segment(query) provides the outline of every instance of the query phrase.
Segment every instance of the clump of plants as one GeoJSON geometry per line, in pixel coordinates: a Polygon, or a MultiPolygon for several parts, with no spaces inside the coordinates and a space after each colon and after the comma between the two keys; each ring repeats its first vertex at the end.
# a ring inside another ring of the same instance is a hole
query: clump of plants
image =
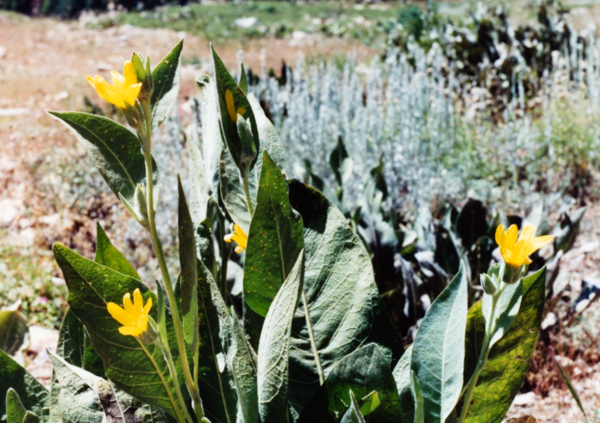
{"type": "Polygon", "coordinates": [[[52,249],[67,283],[69,309],[63,321],[56,355],[52,354],[54,373],[49,392],[5,352],[0,352],[0,420],[9,422],[70,422],[294,422],[500,422],[521,386],[537,341],[545,296],[545,267],[529,275],[530,255],[556,239],[549,235],[536,236],[534,225],[497,226],[494,238],[500,248],[501,261],[478,274],[483,289],[482,300],[469,307],[469,271],[465,262],[431,305],[411,345],[405,349],[379,295],[368,251],[341,211],[313,186],[285,177],[286,158],[275,129],[248,88],[245,77],[236,82],[213,49],[214,76],[198,79],[204,94],[202,145],[189,144],[191,173],[187,184],[177,181],[178,275],[168,266],[154,213],[162,191],[176,188],[160,186],[159,164],[153,158],[153,137],[177,98],[181,42],[152,70],[149,59],[135,52],[125,64],[123,75],[113,71],[111,85],[100,77],[87,77],[102,98],[120,109],[130,128],[103,117],[77,112],[50,112],[73,131],[108,184],[134,219],[148,232],[162,274],[153,291],[98,225],[95,258],[89,259],[58,243],[52,249]],[[228,275],[232,265],[241,276],[241,284],[230,286],[228,275]]]}

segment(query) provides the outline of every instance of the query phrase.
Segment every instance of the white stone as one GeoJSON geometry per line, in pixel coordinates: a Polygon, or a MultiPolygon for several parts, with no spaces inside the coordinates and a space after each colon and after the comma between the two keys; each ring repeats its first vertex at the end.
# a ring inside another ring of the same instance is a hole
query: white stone
{"type": "Polygon", "coordinates": [[[242,28],[249,28],[256,24],[258,20],[254,17],[246,17],[244,18],[240,18],[235,20],[235,25],[242,28]]]}

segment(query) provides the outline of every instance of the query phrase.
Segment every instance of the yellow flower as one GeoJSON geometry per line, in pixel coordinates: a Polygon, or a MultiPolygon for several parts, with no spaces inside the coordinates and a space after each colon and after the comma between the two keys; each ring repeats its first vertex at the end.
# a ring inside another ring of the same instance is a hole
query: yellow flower
{"type": "Polygon", "coordinates": [[[124,326],[119,328],[119,332],[123,335],[127,335],[134,336],[139,338],[148,328],[149,313],[152,306],[152,298],[149,298],[145,306],[143,304],[143,298],[139,289],[136,289],[133,294],[133,304],[130,294],[126,293],[123,298],[123,308],[112,302],[107,303],[107,308],[112,317],[124,326]]]}
{"type": "Polygon", "coordinates": [[[123,110],[127,108],[127,105],[135,106],[136,100],[142,87],[142,83],[138,81],[136,72],[134,66],[130,60],[124,63],[124,76],[115,71],[111,72],[113,85],[111,85],[102,77],[97,75],[93,78],[87,75],[86,76],[87,81],[96,89],[101,98],[123,110]]]}
{"type": "Polygon", "coordinates": [[[246,234],[238,224],[234,224],[234,234],[229,234],[224,237],[224,241],[227,242],[235,241],[239,245],[235,248],[235,252],[239,254],[246,249],[248,236],[246,234]]]}
{"type": "Polygon", "coordinates": [[[238,118],[236,117],[239,115],[243,116],[245,113],[245,108],[243,107],[239,107],[236,112],[233,95],[231,91],[228,88],[225,93],[225,97],[227,109],[230,119],[235,123],[236,123],[238,118]]]}
{"type": "Polygon", "coordinates": [[[495,237],[496,241],[499,246],[501,254],[506,264],[515,267],[520,267],[525,264],[529,264],[532,262],[529,256],[553,240],[554,236],[547,236],[533,237],[535,233],[535,227],[531,225],[525,225],[517,239],[518,227],[512,224],[505,233],[503,225],[498,226],[495,237]]]}

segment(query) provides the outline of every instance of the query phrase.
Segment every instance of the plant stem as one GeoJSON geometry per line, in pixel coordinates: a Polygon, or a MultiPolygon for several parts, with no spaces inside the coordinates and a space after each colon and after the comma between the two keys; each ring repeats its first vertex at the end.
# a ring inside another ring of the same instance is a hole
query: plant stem
{"type": "MultiPolygon", "coordinates": [[[[185,421],[191,423],[193,423],[193,421],[187,412],[185,405],[181,396],[181,392],[179,388],[178,383],[174,383],[176,387],[176,391],[180,404],[178,405],[173,397],[171,392],[168,388],[168,385],[161,370],[156,362],[145,346],[143,342],[136,338],[140,346],[144,352],[150,359],[161,380],[176,414],[177,414],[177,419],[181,422],[185,421]],[[184,410],[185,418],[182,414],[181,406],[184,410]]],[[[171,374],[174,382],[176,381],[176,372],[171,374]]]]}
{"type": "Polygon", "coordinates": [[[248,178],[248,174],[245,174],[243,178],[243,185],[246,198],[249,212],[251,217],[253,216],[254,212],[252,204],[252,202],[249,190],[248,178]]]}
{"type": "Polygon", "coordinates": [[[143,143],[146,147],[143,151],[145,160],[146,180],[146,190],[148,221],[148,228],[151,237],[153,248],[157,258],[161,272],[166,293],[171,306],[171,310],[180,359],[185,381],[189,392],[197,419],[201,421],[204,416],[200,395],[191,373],[182,331],[182,326],[177,302],[175,296],[164,253],[156,228],[153,194],[152,162],[151,149],[151,125],[150,114],[147,110],[146,115],[146,128],[145,139],[143,143]]]}
{"type": "Polygon", "coordinates": [[[313,330],[309,314],[308,306],[304,290],[302,290],[302,300],[304,305],[305,313],[305,317],[309,334],[309,337],[316,363],[318,376],[319,376],[319,380],[321,387],[324,383],[324,375],[320,358],[316,344],[313,330]]]}
{"type": "Polygon", "coordinates": [[[171,375],[174,382],[175,390],[178,399],[181,404],[184,411],[186,415],[186,419],[192,422],[194,421],[189,414],[179,386],[176,369],[173,360],[169,347],[164,345],[160,343],[160,347],[162,351],[168,366],[171,375]]]}
{"type": "Polygon", "coordinates": [[[463,407],[459,419],[459,423],[463,423],[466,418],[468,410],[470,406],[474,392],[478,379],[486,364],[489,357],[491,336],[496,322],[491,320],[495,318],[495,311],[498,300],[504,289],[500,288],[492,297],[492,303],[490,317],[490,321],[485,321],[485,333],[481,352],[474,372],[469,382],[468,389],[467,389],[463,403],[463,407]]]}

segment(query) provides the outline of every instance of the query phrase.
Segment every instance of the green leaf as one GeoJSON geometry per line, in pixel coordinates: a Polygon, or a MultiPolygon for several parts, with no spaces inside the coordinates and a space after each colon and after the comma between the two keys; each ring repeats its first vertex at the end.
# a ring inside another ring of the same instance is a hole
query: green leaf
{"type": "MultiPolygon", "coordinates": [[[[289,181],[290,205],[301,215],[303,221],[306,262],[304,289],[308,311],[316,346],[325,377],[337,362],[363,345],[373,342],[379,345],[394,367],[402,354],[403,347],[392,322],[381,301],[375,281],[370,257],[362,242],[350,227],[344,215],[318,191],[298,181],[289,181]]],[[[304,304],[303,300],[294,317],[292,347],[290,353],[290,401],[299,413],[310,398],[319,388],[319,377],[314,353],[310,340],[310,335],[304,304]]]]}
{"type": "MultiPolygon", "coordinates": [[[[118,197],[122,196],[131,204],[135,204],[134,198],[136,186],[145,183],[146,178],[145,163],[139,139],[131,130],[107,118],[84,113],[68,112],[64,113],[54,112],[48,112],[59,120],[71,130],[84,147],[109,186],[118,197]]],[[[158,170],[153,159],[153,179],[155,186],[158,182],[158,170]]]]}
{"type": "MultiPolygon", "coordinates": [[[[501,422],[522,384],[537,343],[544,304],[545,292],[545,267],[537,272],[523,279],[523,296],[518,314],[506,334],[494,346],[490,352],[487,364],[480,375],[467,416],[466,422],[473,423],[490,423],[501,422]]],[[[485,327],[480,301],[469,309],[466,336],[465,372],[464,376],[465,384],[469,381],[474,371],[485,332],[485,327]]]]}
{"type": "Polygon", "coordinates": [[[248,208],[245,194],[240,177],[239,171],[234,162],[228,149],[224,148],[221,153],[219,165],[220,183],[220,192],[223,203],[228,214],[232,221],[240,226],[245,233],[249,234],[251,217],[248,208]]]}
{"type": "Polygon", "coordinates": [[[196,247],[194,231],[194,227],[180,179],[178,175],[178,192],[179,196],[178,209],[178,226],[179,248],[179,257],[181,269],[181,308],[183,323],[184,338],[191,347],[192,351],[196,351],[198,339],[198,292],[197,285],[198,281],[196,247]]]}
{"type": "MultiPolygon", "coordinates": [[[[230,118],[225,99],[227,89],[232,93],[235,110],[244,109],[243,117],[250,120],[251,130],[254,143],[254,152],[260,153],[260,145],[259,134],[255,117],[250,104],[247,98],[227,69],[224,64],[211,45],[212,54],[215,76],[216,90],[217,94],[222,135],[228,147],[234,161],[239,169],[243,169],[241,153],[243,149],[242,141],[238,133],[236,122],[230,118]]],[[[250,164],[250,170],[254,167],[257,157],[250,164]]]]}
{"type": "Polygon", "coordinates": [[[291,342],[291,329],[295,311],[299,300],[304,278],[304,254],[302,251],[295,264],[275,298],[266,316],[259,343],[257,366],[258,394],[258,400],[260,419],[262,423],[281,422],[288,421],[289,406],[288,399],[289,357],[291,342]]]}
{"type": "Polygon", "coordinates": [[[243,416],[243,423],[259,423],[258,404],[257,381],[257,359],[256,354],[246,339],[237,319],[230,316],[231,326],[231,342],[227,354],[227,364],[231,368],[238,398],[238,415],[243,416]]]}
{"type": "Polygon", "coordinates": [[[468,285],[467,278],[462,263],[459,271],[450,283],[434,301],[424,318],[419,328],[413,345],[411,369],[415,372],[423,397],[426,421],[444,423],[455,407],[460,395],[463,384],[463,372],[465,356],[465,331],[468,308],[468,285]]]}
{"type": "Polygon", "coordinates": [[[46,421],[49,415],[48,400],[48,390],[42,385],[28,372],[4,352],[0,349],[0,418],[6,414],[6,398],[8,390],[11,388],[17,393],[23,406],[27,409],[42,417],[42,421],[46,421]]]}
{"type": "Polygon", "coordinates": [[[346,412],[341,419],[341,423],[365,423],[365,420],[361,412],[359,403],[358,403],[353,392],[349,390],[349,396],[351,400],[350,406],[346,412]]]}
{"type": "MultiPolygon", "coordinates": [[[[267,117],[259,102],[251,92],[247,97],[252,109],[256,120],[260,142],[261,149],[268,151],[270,156],[280,169],[284,171],[286,166],[285,151],[278,134],[277,131],[272,123],[267,117]]],[[[256,172],[259,173],[262,166],[262,154],[259,154],[256,168],[256,172]]]]}
{"type": "Polygon", "coordinates": [[[32,411],[27,411],[23,420],[23,423],[40,423],[40,418],[36,414],[31,412],[32,411]]]}
{"type": "Polygon", "coordinates": [[[193,224],[195,228],[199,227],[202,222],[207,218],[207,206],[210,195],[208,182],[205,173],[205,169],[201,151],[194,142],[189,142],[188,146],[190,154],[190,184],[189,207],[190,213],[192,217],[193,224]]]}
{"type": "Polygon", "coordinates": [[[517,315],[519,311],[523,293],[522,282],[518,282],[508,286],[503,290],[498,299],[493,316],[492,313],[492,296],[484,294],[482,301],[482,313],[486,322],[490,321],[495,323],[490,334],[490,348],[506,334],[517,315]]]}
{"type": "Polygon", "coordinates": [[[360,404],[361,402],[360,408],[362,416],[367,416],[377,409],[381,403],[381,401],[377,392],[378,391],[372,391],[371,393],[361,399],[360,404]]]}
{"type": "Polygon", "coordinates": [[[178,96],[180,80],[180,58],[183,45],[183,39],[162,60],[152,71],[152,77],[154,86],[151,101],[152,131],[156,130],[167,116],[178,96]]]}
{"type": "Polygon", "coordinates": [[[414,418],[414,423],[424,423],[425,416],[424,403],[421,389],[417,378],[414,372],[411,369],[411,377],[412,385],[411,383],[412,390],[412,394],[414,398],[414,411],[415,409],[414,418]]]}
{"type": "Polygon", "coordinates": [[[10,388],[6,394],[6,411],[7,423],[22,423],[25,417],[27,411],[21,402],[19,397],[17,393],[14,389],[10,388]]]}
{"type": "Polygon", "coordinates": [[[94,260],[96,262],[112,269],[125,275],[130,276],[136,279],[141,280],[136,270],[119,250],[113,246],[99,222],[98,221],[96,226],[97,230],[96,250],[94,260]]]}
{"type": "Polygon", "coordinates": [[[6,310],[4,311],[0,311],[0,349],[4,351],[9,355],[13,355],[20,350],[24,343],[29,330],[27,323],[27,321],[18,310],[6,310]]]}
{"type": "Polygon", "coordinates": [[[246,72],[244,68],[243,64],[241,64],[240,76],[239,85],[240,89],[246,94],[248,95],[248,84],[246,72]]]}
{"type": "Polygon", "coordinates": [[[563,380],[567,386],[571,394],[575,400],[578,406],[584,417],[584,421],[587,422],[588,420],[586,413],[580,398],[575,388],[572,384],[571,381],[558,362],[555,359],[555,363],[563,380]]]}
{"type": "Polygon", "coordinates": [[[206,416],[213,423],[226,423],[235,420],[238,401],[236,394],[234,378],[231,367],[227,365],[227,356],[232,334],[232,318],[211,273],[202,263],[198,261],[198,285],[199,331],[200,344],[199,355],[199,383],[206,416]]]}
{"type": "MultiPolygon", "coordinates": [[[[121,325],[108,314],[106,304],[111,301],[121,306],[124,294],[131,293],[136,289],[141,289],[145,304],[151,298],[154,304],[157,298],[137,279],[118,272],[80,256],[63,245],[54,244],[53,251],[57,262],[62,271],[69,290],[68,303],[75,314],[84,325],[89,336],[94,349],[103,360],[107,377],[120,388],[126,392],[152,405],[161,407],[174,416],[179,406],[173,396],[174,389],[172,380],[162,353],[157,346],[139,343],[134,337],[121,335],[118,330],[121,325]]],[[[177,348],[172,348],[175,361],[177,363],[177,348]]],[[[149,314],[156,319],[156,312],[154,308],[149,314]]],[[[171,320],[167,319],[167,324],[172,324],[171,320]]],[[[174,345],[174,341],[171,336],[170,341],[174,345]]],[[[171,327],[169,333],[174,333],[171,327]]]]}
{"type": "Polygon", "coordinates": [[[202,154],[204,165],[205,173],[211,194],[218,191],[219,179],[219,164],[222,151],[226,146],[221,134],[216,86],[212,81],[212,77],[204,75],[196,80],[201,92],[201,117],[202,137],[198,140],[202,154]]]}
{"type": "Polygon", "coordinates": [[[303,228],[302,219],[290,206],[286,179],[265,150],[263,156],[263,163],[257,196],[257,202],[250,228],[246,252],[244,279],[244,291],[246,300],[253,310],[262,316],[266,316],[272,302],[295,264],[303,246],[303,228]]]}
{"type": "Polygon", "coordinates": [[[67,309],[59,332],[59,336],[56,353],[68,363],[75,366],[83,368],[84,354],[84,344],[85,332],[82,324],[71,309],[67,309]]]}
{"type": "Polygon", "coordinates": [[[410,345],[405,351],[393,371],[393,375],[395,380],[401,404],[400,421],[402,423],[413,423],[415,411],[412,388],[413,383],[411,373],[412,375],[411,367],[412,351],[413,345],[410,345]]]}
{"type": "Polygon", "coordinates": [[[104,415],[102,405],[95,389],[100,378],[80,368],[71,365],[53,353],[50,353],[53,365],[53,377],[50,402],[51,406],[51,421],[59,421],[65,423],[96,422],[101,422],[104,415]]]}
{"type": "Polygon", "coordinates": [[[346,356],[335,366],[331,370],[324,384],[304,408],[298,423],[337,422],[347,409],[351,402],[349,391],[353,393],[360,398],[368,397],[375,390],[380,404],[373,411],[369,407],[371,403],[366,404],[364,416],[370,413],[369,420],[384,423],[396,423],[401,412],[401,406],[395,381],[390,368],[390,356],[386,355],[384,350],[375,344],[371,343],[346,356]],[[328,409],[328,415],[323,411],[328,409]]]}

